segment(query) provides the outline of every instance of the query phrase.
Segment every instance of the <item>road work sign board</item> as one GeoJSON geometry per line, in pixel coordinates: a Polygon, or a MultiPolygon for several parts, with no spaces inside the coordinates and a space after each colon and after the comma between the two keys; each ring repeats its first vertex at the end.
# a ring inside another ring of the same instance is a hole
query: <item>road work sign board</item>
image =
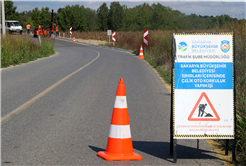
{"type": "Polygon", "coordinates": [[[233,33],[221,33],[217,34],[199,33],[190,34],[180,33],[174,33],[173,37],[173,81],[172,105],[173,139],[199,139],[203,138],[210,139],[233,139],[235,133],[234,129],[235,125],[234,104],[234,46],[233,33]]]}

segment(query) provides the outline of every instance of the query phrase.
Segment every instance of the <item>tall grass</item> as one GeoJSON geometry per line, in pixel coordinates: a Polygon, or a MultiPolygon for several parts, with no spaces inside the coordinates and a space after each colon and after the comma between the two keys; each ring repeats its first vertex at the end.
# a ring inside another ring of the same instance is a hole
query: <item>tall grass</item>
{"type": "Polygon", "coordinates": [[[19,36],[15,35],[10,35],[6,34],[6,37],[2,36],[1,41],[1,67],[7,67],[11,65],[16,65],[22,63],[24,63],[35,60],[38,58],[50,56],[50,55],[55,53],[54,49],[54,45],[51,39],[47,38],[42,38],[42,45],[41,47],[38,43],[34,43],[33,40],[26,36],[20,35],[19,36]]]}
{"type": "MultiPolygon", "coordinates": [[[[235,78],[236,100],[235,104],[236,108],[237,117],[236,118],[236,141],[237,139],[236,146],[238,160],[242,165],[246,165],[246,71],[245,73],[246,65],[246,24],[245,20],[231,23],[227,28],[220,28],[218,25],[215,29],[203,30],[181,30],[177,31],[173,30],[168,30],[149,31],[149,46],[144,47],[144,54],[145,60],[149,62],[158,71],[165,81],[171,84],[171,70],[172,66],[171,57],[171,49],[172,33],[178,32],[181,33],[183,32],[188,33],[201,33],[205,32],[207,33],[230,32],[234,32],[235,38],[235,78]]],[[[118,47],[126,49],[133,50],[136,55],[140,54],[139,53],[140,47],[143,41],[143,31],[136,31],[132,32],[116,32],[116,42],[115,47],[118,47]]],[[[84,39],[93,39],[108,40],[107,32],[76,32],[75,34],[80,37],[84,39]]],[[[223,147],[225,144],[225,140],[220,141],[223,147]]]]}
{"type": "Polygon", "coordinates": [[[237,124],[237,129],[236,133],[237,139],[237,145],[236,143],[237,150],[241,152],[242,153],[238,153],[238,156],[245,166],[246,164],[246,71],[245,73],[246,65],[246,22],[236,22],[232,25],[231,30],[234,30],[235,36],[235,47],[236,45],[235,54],[235,68],[236,74],[235,78],[236,98],[236,102],[237,124]]]}

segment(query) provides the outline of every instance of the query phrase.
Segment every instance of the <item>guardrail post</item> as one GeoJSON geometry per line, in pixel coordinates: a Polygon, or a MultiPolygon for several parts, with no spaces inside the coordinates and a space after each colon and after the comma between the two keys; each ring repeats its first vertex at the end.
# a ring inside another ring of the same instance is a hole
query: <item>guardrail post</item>
{"type": "Polygon", "coordinates": [[[40,47],[41,45],[41,39],[40,35],[38,35],[39,37],[40,47]]]}

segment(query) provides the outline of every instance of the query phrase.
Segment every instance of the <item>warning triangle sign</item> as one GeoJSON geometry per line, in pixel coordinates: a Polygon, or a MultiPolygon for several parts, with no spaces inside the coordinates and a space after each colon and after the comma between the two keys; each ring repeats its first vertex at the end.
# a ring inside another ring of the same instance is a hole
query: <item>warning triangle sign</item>
{"type": "Polygon", "coordinates": [[[205,92],[203,92],[196,103],[193,109],[188,118],[189,121],[219,121],[220,119],[220,118],[217,113],[211,102],[205,92]],[[200,102],[203,101],[201,100],[206,101],[205,104],[202,104],[205,102],[200,102]],[[210,110],[210,112],[206,112],[205,110],[210,110]],[[193,115],[196,111],[197,114],[193,116],[193,115]],[[207,107],[207,102],[208,104],[209,107],[207,107]],[[210,107],[211,109],[208,108],[210,107]],[[206,109],[207,108],[209,109],[206,109]]]}

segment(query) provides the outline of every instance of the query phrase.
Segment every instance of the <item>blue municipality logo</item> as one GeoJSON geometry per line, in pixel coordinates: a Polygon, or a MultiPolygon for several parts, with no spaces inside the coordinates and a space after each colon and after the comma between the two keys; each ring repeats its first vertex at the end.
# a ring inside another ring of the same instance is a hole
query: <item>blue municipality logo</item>
{"type": "Polygon", "coordinates": [[[178,48],[180,51],[184,51],[187,50],[187,44],[184,42],[180,42],[178,46],[178,48]]]}
{"type": "Polygon", "coordinates": [[[224,41],[221,41],[221,50],[225,53],[229,51],[230,49],[230,45],[229,41],[225,40],[222,40],[224,41]]]}

